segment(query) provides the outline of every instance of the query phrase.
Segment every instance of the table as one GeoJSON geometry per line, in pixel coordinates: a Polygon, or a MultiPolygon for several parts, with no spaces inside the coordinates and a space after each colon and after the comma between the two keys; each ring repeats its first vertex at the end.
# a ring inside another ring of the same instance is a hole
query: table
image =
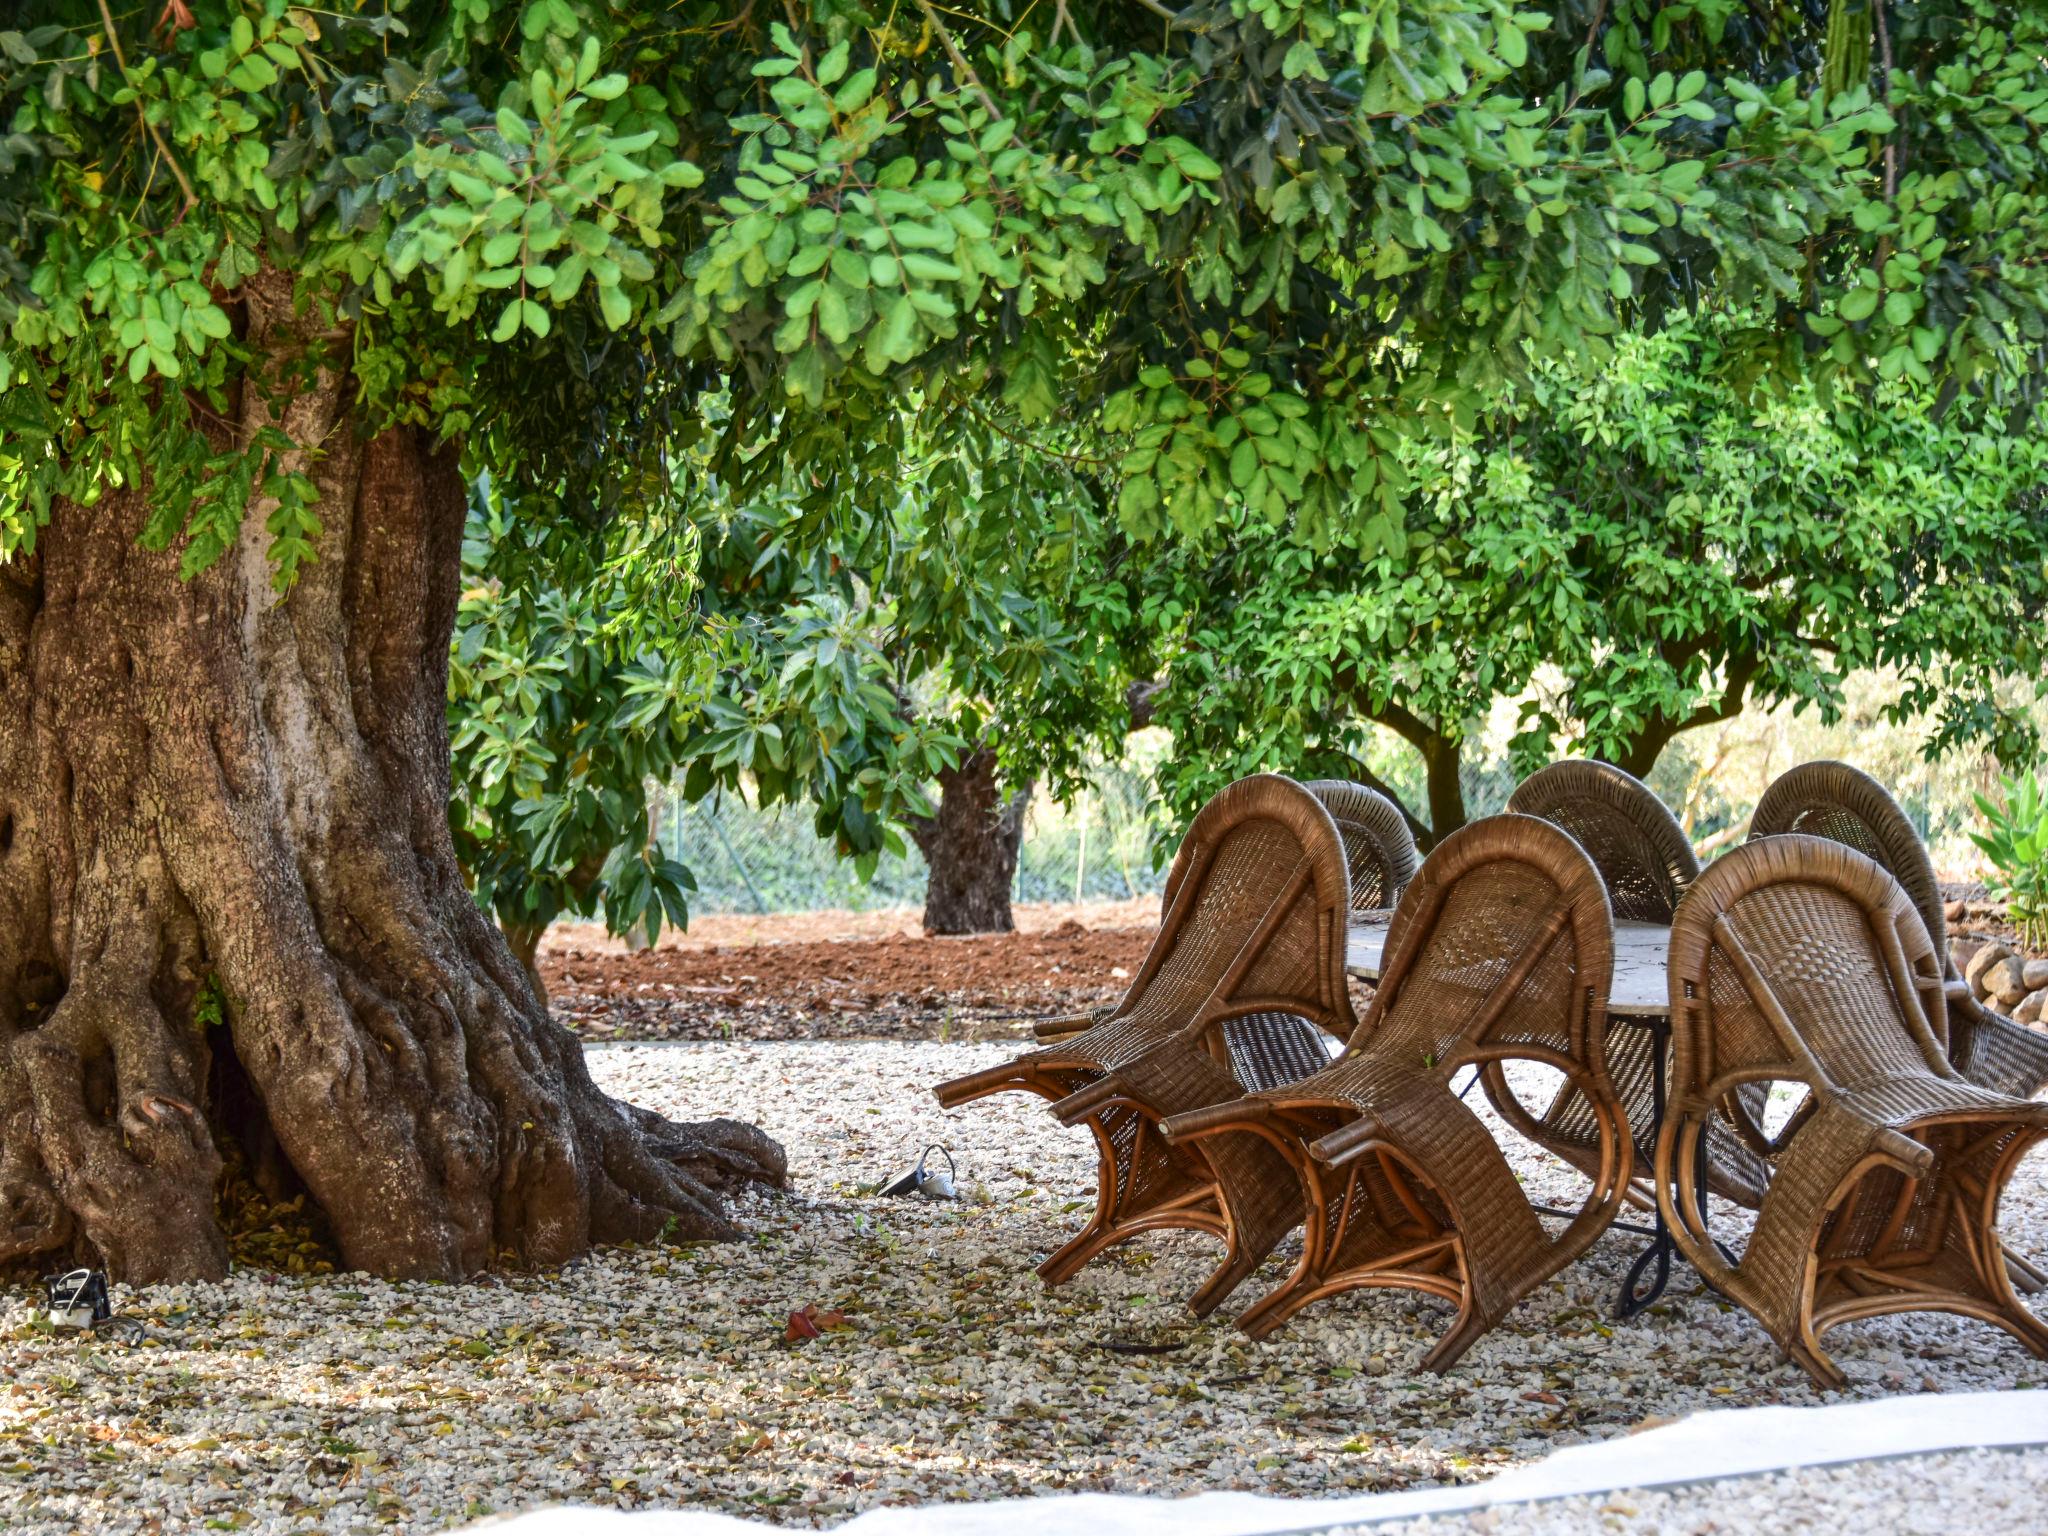
{"type": "MultiPolygon", "coordinates": [[[[1610,1024],[1647,1030],[1652,1038],[1652,1113],[1649,1128],[1636,1131],[1639,1142],[1654,1144],[1666,1107],[1670,1012],[1667,965],[1670,929],[1665,925],[1635,921],[1616,921],[1613,973],[1608,1002],[1610,1024]]],[[[1672,1257],[1678,1252],[1658,1204],[1651,1227],[1617,1220],[1614,1226],[1652,1239],[1630,1267],[1616,1303],[1614,1315],[1623,1320],[1631,1319],[1659,1299],[1669,1284],[1672,1257]]],[[[1363,978],[1377,980],[1392,911],[1355,913],[1348,930],[1347,970],[1363,978]]],[[[1704,1134],[1697,1163],[1701,1211],[1705,1212],[1707,1159],[1704,1134]]],[[[1461,1098],[1479,1081],[1476,1071],[1460,1094],[1461,1098]]],[[[1569,1216],[1575,1213],[1537,1208],[1549,1214],[1569,1216]]]]}
{"type": "MultiPolygon", "coordinates": [[[[1633,921],[1615,922],[1615,963],[1609,998],[1609,1012],[1631,1020],[1653,1018],[1669,1020],[1669,1003],[1666,962],[1670,931],[1667,925],[1633,921]]],[[[1347,970],[1370,980],[1378,977],[1391,912],[1375,911],[1355,915],[1350,925],[1347,946],[1347,970]]]]}

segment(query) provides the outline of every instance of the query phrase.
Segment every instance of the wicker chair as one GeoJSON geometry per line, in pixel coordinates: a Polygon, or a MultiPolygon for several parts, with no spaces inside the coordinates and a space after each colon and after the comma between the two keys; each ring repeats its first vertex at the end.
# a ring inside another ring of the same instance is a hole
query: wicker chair
{"type": "Polygon", "coordinates": [[[1366,786],[1343,780],[1316,780],[1302,786],[1319,799],[1336,823],[1344,849],[1348,869],[1351,911],[1355,913],[1394,908],[1415,874],[1420,860],[1417,847],[1405,817],[1391,800],[1366,786]]]}
{"type": "MultiPolygon", "coordinates": [[[[1193,1019],[1185,1030],[1052,1106],[1067,1125],[1092,1122],[1108,1110],[1154,1126],[1169,1116],[1295,1080],[1329,1064],[1328,1050],[1303,1048],[1311,1021],[1280,1011],[1233,1019],[1213,1012],[1193,1019]],[[1232,1080],[1226,1089],[1215,1071],[1220,1061],[1232,1080]]],[[[1189,1301],[1197,1317],[1210,1313],[1302,1218],[1299,1205],[1283,1197],[1294,1185],[1268,1150],[1248,1142],[1186,1149],[1206,1173],[1196,1208],[1222,1220],[1226,1259],[1189,1301]],[[1283,1198],[1230,1199],[1278,1188],[1283,1198]]],[[[1374,911],[1396,900],[1415,875],[1416,855],[1412,837],[1396,806],[1373,790],[1344,781],[1316,781],[1303,786],[1332,816],[1344,851],[1351,911],[1374,911]]],[[[1099,1239],[1104,1246],[1152,1225],[1167,1224],[1165,1211],[1156,1211],[1152,1220],[1133,1225],[1134,1211],[1099,1239]]],[[[1346,991],[1340,954],[1330,992],[1346,991]]]]}
{"type": "Polygon", "coordinates": [[[1847,1379],[1819,1346],[1823,1333],[1845,1321],[1901,1310],[1943,1310],[1981,1318],[2010,1330],[2037,1355],[2048,1356],[2048,1330],[2014,1297],[1993,1225],[2000,1193],[2022,1155],[2048,1132],[2048,1104],[2010,1098],[1966,1082],[1948,1060],[1941,959],[1907,892],[1880,865],[1838,842],[1793,833],[1752,842],[1716,862],[1689,891],[1674,922],[1669,971],[1674,1020],[1675,1100],[1658,1140],[1658,1187],[1676,1243],[1709,1283],[1751,1311],[1785,1350],[1825,1386],[1841,1388],[1847,1379]],[[1737,1085],[1776,1080],[1802,1082],[1808,1098],[1775,1136],[1731,1110],[1758,1152],[1773,1158],[1776,1172],[1740,1261],[1728,1262],[1710,1237],[1694,1184],[1702,1127],[1731,1108],[1737,1085]]]}
{"type": "MultiPolygon", "coordinates": [[[[1509,812],[1536,816],[1563,828],[1582,846],[1605,882],[1616,920],[1669,925],[1681,896],[1700,872],[1697,858],[1681,827],[1659,798],[1639,780],[1617,767],[1589,759],[1551,763],[1519,784],[1507,804],[1509,812]]],[[[1646,1210],[1655,1204],[1650,1178],[1653,1157],[1656,1041],[1648,1028],[1609,1028],[1606,1069],[1638,1138],[1630,1202],[1646,1210]]],[[[1599,1166],[1598,1117],[1581,1092],[1563,1085],[1539,1120],[1528,1113],[1495,1070],[1487,1079],[1488,1098],[1520,1133],[1591,1175],[1599,1166]]],[[[1723,1125],[1711,1129],[1710,1183],[1715,1193],[1754,1209],[1768,1180],[1768,1168],[1723,1125]]],[[[1751,1112],[1762,1113],[1760,1098],[1751,1112]]]]}
{"type": "MultiPolygon", "coordinates": [[[[1351,912],[1358,913],[1392,908],[1415,873],[1420,857],[1406,820],[1391,800],[1366,786],[1342,780],[1317,780],[1301,784],[1331,813],[1343,846],[1349,875],[1351,912]]],[[[1114,1015],[1120,1005],[1108,1005],[1088,1012],[1038,1020],[1033,1025],[1033,1034],[1042,1044],[1068,1039],[1114,1015]]],[[[1169,909],[1185,864],[1179,853],[1169,871],[1162,898],[1162,920],[1169,909]]],[[[1190,845],[1184,840],[1181,853],[1190,845]]]]}
{"type": "Polygon", "coordinates": [[[1886,790],[1868,775],[1842,762],[1816,761],[1793,768],[1769,785],[1751,820],[1750,839],[1796,832],[1823,837],[1853,848],[1877,862],[1900,882],[1926,925],[1949,987],[1950,1046],[1954,1065],[1967,1080],[1996,1092],[2030,1098],[2048,1084],[2048,1038],[1984,1007],[1967,988],[1948,959],[1943,903],[1930,859],[1918,833],[1886,790]]]}
{"type": "Polygon", "coordinates": [[[1411,1288],[1452,1301],[1458,1316],[1422,1363],[1442,1371],[1537,1284],[1583,1252],[1615,1217],[1630,1175],[1631,1149],[1624,1112],[1605,1077],[1603,1039],[1613,940],[1611,909],[1599,875],[1570,835],[1540,820],[1511,814],[1470,824],[1438,845],[1405,895],[1393,926],[1381,984],[1343,1059],[1303,1081],[1170,1119],[1162,1128],[1176,1144],[1263,1140],[1293,1165],[1305,1214],[1304,1253],[1289,1277],[1237,1319],[1245,1331],[1262,1338],[1318,1298],[1361,1287],[1411,1288]],[[1582,1087],[1600,1120],[1603,1161],[1580,1210],[1556,1239],[1547,1232],[1485,1124],[1448,1087],[1455,1071],[1509,1059],[1543,1061],[1582,1087]]]}
{"type": "Polygon", "coordinates": [[[933,1091],[947,1109],[1010,1088],[1041,1094],[1069,1124],[1087,1123],[1098,1141],[1099,1174],[1096,1210],[1080,1234],[1041,1264],[1047,1284],[1063,1282],[1099,1252],[1140,1232],[1175,1227],[1208,1232],[1225,1241],[1225,1261],[1192,1301],[1199,1314],[1214,1307],[1294,1223],[1278,1213],[1248,1224],[1227,1210],[1220,1182],[1293,1185],[1283,1161],[1268,1149],[1250,1143],[1217,1156],[1169,1146],[1157,1133],[1153,1104],[1189,1107],[1237,1098],[1247,1088],[1294,1080],[1329,1063],[1328,1035],[1344,1036],[1354,1024],[1344,973],[1349,904],[1346,858],[1335,824],[1317,797],[1284,776],[1260,775],[1229,785],[1197,815],[1176,861],[1171,904],[1156,942],[1116,1012],[1077,1036],[1041,1047],[1010,1063],[939,1084],[933,1091]]]}

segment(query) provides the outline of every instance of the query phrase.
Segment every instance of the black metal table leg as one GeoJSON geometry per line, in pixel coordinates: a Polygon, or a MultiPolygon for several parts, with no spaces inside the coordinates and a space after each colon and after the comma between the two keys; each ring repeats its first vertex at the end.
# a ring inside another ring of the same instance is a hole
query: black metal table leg
{"type": "MultiPolygon", "coordinates": [[[[1617,1320],[1630,1320],[1659,1300],[1668,1286],[1676,1247],[1659,1201],[1655,1208],[1651,1242],[1636,1258],[1625,1277],[1614,1309],[1617,1320]]],[[[1652,1035],[1652,1141],[1660,1131],[1667,1108],[1666,1073],[1670,1028],[1668,1020],[1644,1020],[1634,1026],[1648,1029],[1652,1035]]],[[[1700,1210],[1706,1211],[1707,1148],[1704,1126],[1695,1163],[1700,1210]]]]}

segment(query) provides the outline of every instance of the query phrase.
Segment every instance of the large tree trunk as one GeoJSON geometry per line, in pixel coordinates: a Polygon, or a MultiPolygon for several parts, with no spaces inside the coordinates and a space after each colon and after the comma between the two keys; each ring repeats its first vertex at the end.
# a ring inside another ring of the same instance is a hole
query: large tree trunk
{"type": "MultiPolygon", "coordinates": [[[[143,490],[56,508],[33,556],[0,566],[0,1258],[91,1256],[135,1283],[221,1276],[228,1258],[215,1200],[224,1151],[237,1145],[270,1184],[304,1188],[325,1214],[346,1265],[390,1276],[463,1276],[504,1260],[554,1266],[603,1241],[728,1235],[717,1191],[739,1180],[782,1180],[782,1149],[734,1121],[681,1127],[608,1098],[591,1083],[577,1040],[550,1022],[500,935],[464,890],[447,831],[446,671],[465,499],[453,457],[408,427],[361,438],[348,414],[351,381],[317,369],[277,421],[296,443],[323,445],[306,467],[321,490],[319,556],[285,600],[271,591],[264,506],[251,508],[239,545],[191,582],[177,580],[177,555],[142,549],[143,490]]],[[[246,340],[284,378],[313,324],[292,316],[287,283],[266,273],[247,295],[246,340]]],[[[242,440],[271,418],[253,385],[234,424],[242,440]]]]}
{"type": "Polygon", "coordinates": [[[936,815],[912,822],[911,830],[929,868],[923,924],[926,933],[944,935],[1013,931],[1011,895],[1032,786],[1027,782],[1005,796],[997,778],[996,753],[982,748],[964,758],[958,768],[939,774],[941,793],[936,815]]]}

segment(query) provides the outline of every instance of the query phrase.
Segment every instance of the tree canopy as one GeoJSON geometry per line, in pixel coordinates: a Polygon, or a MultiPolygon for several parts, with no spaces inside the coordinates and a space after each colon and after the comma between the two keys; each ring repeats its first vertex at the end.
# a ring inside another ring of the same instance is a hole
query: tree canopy
{"type": "Polygon", "coordinates": [[[7,387],[0,394],[0,551],[31,542],[55,495],[83,502],[150,477],[153,542],[182,542],[190,567],[218,556],[252,503],[267,522],[276,579],[287,584],[313,551],[312,443],[294,442],[287,417],[241,443],[210,440],[207,414],[251,363],[223,305],[261,267],[291,270],[332,336],[365,415],[453,434],[526,515],[647,513],[691,494],[675,452],[710,437],[712,469],[742,497],[776,485],[816,517],[876,514],[922,457],[989,433],[1107,487],[1129,532],[1205,531],[1246,513],[1324,541],[1389,548],[1410,489],[1402,444],[1471,423],[1533,356],[1604,357],[1614,336],[1724,298],[1761,317],[1738,341],[1749,367],[1862,388],[1889,377],[2026,404],[2043,374],[2048,18],[1987,3],[1675,4],[1566,0],[1548,14],[1500,0],[1194,0],[1182,9],[1140,0],[658,5],[612,0],[406,0],[322,9],[269,0],[196,0],[147,13],[61,0],[0,41],[0,209],[7,387]]]}
{"type": "Polygon", "coordinates": [[[1273,762],[1359,777],[1372,726],[1390,728],[1422,757],[1427,801],[1410,807],[1425,834],[1452,831],[1466,815],[1458,778],[1471,732],[1497,700],[1525,700],[1514,754],[1524,772],[1564,750],[1602,756],[1646,776],[1672,736],[1756,707],[1791,703],[1835,715],[1849,673],[1882,666],[1898,675],[1895,716],[1930,715],[1929,751],[1971,743],[2016,758],[2034,747],[2031,719],[2001,686],[2041,674],[2048,629],[2048,443],[1979,401],[1940,411],[1933,390],[1901,380],[1883,385],[1872,402],[1826,402],[1812,385],[1780,393],[1755,390],[1727,324],[1679,322],[1654,337],[1622,338],[1610,366],[1593,381],[1544,365],[1514,389],[1493,430],[1454,445],[1418,445],[1407,457],[1417,550],[1406,558],[1390,546],[1363,561],[1318,552],[1251,526],[1214,555],[1183,547],[1153,569],[1141,601],[1167,683],[1156,706],[1178,741],[1171,797],[1186,810],[1236,774],[1273,762]]]}

